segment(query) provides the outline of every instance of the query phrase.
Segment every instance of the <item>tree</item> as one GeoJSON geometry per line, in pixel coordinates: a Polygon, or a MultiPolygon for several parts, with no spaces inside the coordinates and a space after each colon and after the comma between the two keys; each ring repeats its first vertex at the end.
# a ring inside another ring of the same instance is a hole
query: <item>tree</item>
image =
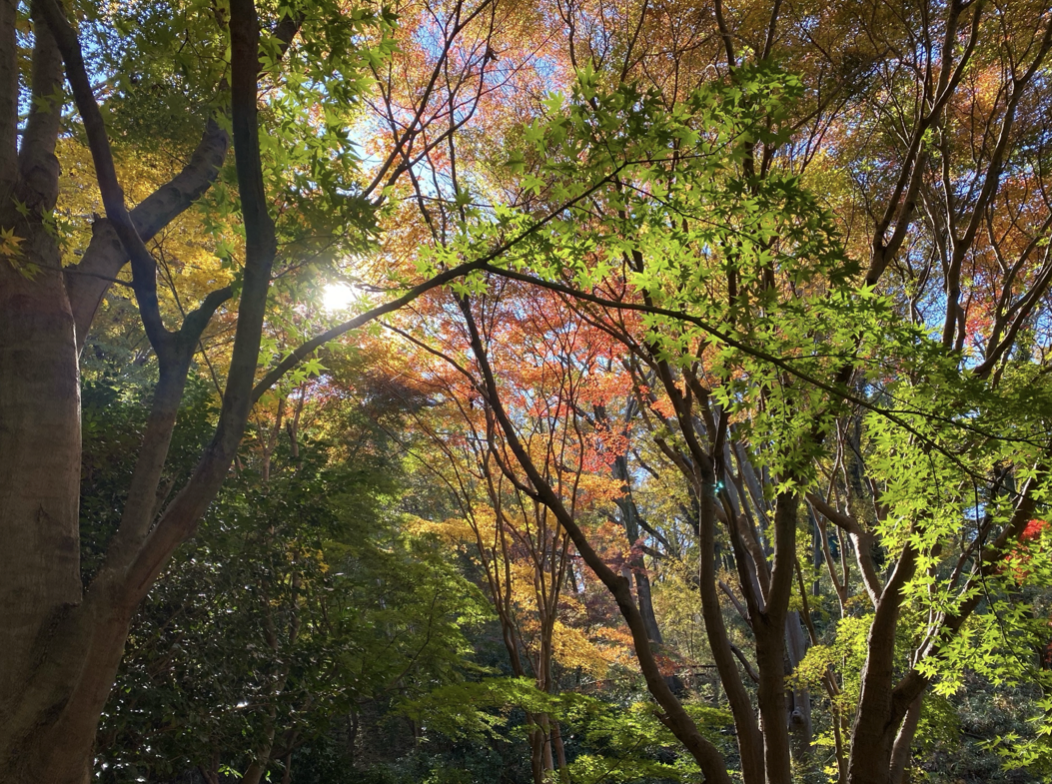
{"type": "MultiPolygon", "coordinates": [[[[392,175],[393,155],[364,189],[344,179],[356,171],[349,141],[340,129],[358,96],[359,74],[388,47],[389,16],[324,4],[259,12],[251,2],[235,2],[227,13],[193,5],[123,9],[106,18],[78,8],[77,31],[59,3],[42,0],[24,20],[18,3],[4,3],[0,28],[3,57],[3,223],[5,262],[0,270],[0,424],[0,531],[5,539],[0,592],[5,663],[0,681],[0,752],[6,781],[86,782],[97,723],[118,667],[133,613],[176,549],[193,530],[221,485],[240,442],[253,402],[305,352],[257,383],[256,372],[279,238],[302,252],[324,228],[321,247],[359,246],[369,232],[369,197],[392,175]],[[125,492],[120,526],[106,549],[106,559],[86,588],[81,587],[77,520],[80,449],[78,355],[104,293],[128,262],[140,317],[157,360],[158,376],[135,468],[125,492]],[[236,194],[244,229],[243,258],[236,258],[236,284],[215,289],[170,330],[158,304],[157,265],[144,244],[217,182],[231,140],[235,149],[236,194]],[[187,375],[203,332],[218,309],[237,300],[236,323],[218,425],[189,480],[167,503],[159,485],[187,375]],[[182,171],[130,211],[116,173],[110,130],[159,119],[145,110],[161,107],[168,119],[191,113],[205,129],[182,171]],[[107,217],[94,220],[92,241],[78,264],[64,270],[52,215],[58,198],[57,140],[62,130],[63,65],[91,155],[107,217]],[[126,75],[146,75],[145,85],[130,77],[101,108],[91,79],[115,65],[126,75]],[[325,95],[329,116],[321,124],[287,122],[325,95]],[[26,35],[32,39],[32,73],[26,94],[20,89],[19,56],[26,35]],[[173,84],[180,102],[152,103],[146,96],[173,84]],[[166,21],[174,16],[185,22],[184,38],[178,46],[166,21]],[[264,119],[272,133],[260,136],[260,94],[271,91],[264,119]],[[326,217],[322,225],[310,224],[312,201],[326,217]],[[17,107],[24,98],[31,111],[20,129],[17,107]],[[276,222],[271,192],[281,192],[276,222]],[[271,25],[261,44],[261,24],[271,25]],[[92,34],[90,48],[78,37],[92,34]]],[[[402,141],[417,136],[420,126],[406,129],[402,141]]]]}
{"type": "MultiPolygon", "coordinates": [[[[808,732],[789,733],[812,703],[801,679],[791,697],[784,660],[803,665],[805,650],[859,639],[803,604],[813,556],[820,555],[846,621],[854,593],[872,606],[852,722],[838,715],[838,777],[851,783],[902,781],[924,699],[932,685],[952,685],[965,665],[999,676],[1044,622],[1021,606],[998,561],[1044,502],[1048,432],[1044,401],[1049,228],[1044,87],[1052,30],[1043,4],[970,2],[722,3],[680,14],[677,6],[573,2],[540,11],[566,34],[539,42],[524,32],[539,13],[507,4],[429,3],[407,9],[406,60],[390,67],[391,18],[331,3],[290,7],[145,5],[102,16],[37,0],[25,19],[10,0],[0,16],[4,119],[0,172],[0,534],[8,546],[0,557],[0,644],[12,663],[0,676],[2,778],[83,782],[96,723],[116,672],[134,609],[219,491],[259,396],[318,346],[457,278],[469,277],[435,313],[457,321],[471,349],[469,374],[494,423],[495,452],[515,457],[500,469],[537,508],[545,508],[615,598],[665,722],[712,781],[727,781],[727,759],[685,710],[655,655],[653,627],[626,578],[594,547],[548,457],[532,455],[486,336],[487,286],[496,276],[549,290],[579,318],[621,343],[638,436],[650,438],[665,482],[676,474],[694,541],[680,553],[699,560],[697,587],[711,654],[732,711],[745,783],[786,781],[809,761],[808,732]],[[138,311],[157,362],[156,389],[118,528],[86,590],[77,564],[78,356],[104,293],[129,262],[138,311]],[[362,265],[403,294],[290,350],[262,338],[309,260],[364,248],[382,199],[404,198],[390,214],[418,212],[380,240],[385,249],[362,265]],[[207,191],[243,216],[245,239],[215,244],[231,275],[183,317],[162,304],[148,240],[207,191]],[[234,333],[215,435],[185,485],[168,500],[160,481],[188,374],[206,328],[223,309],[234,333]],[[55,226],[63,64],[106,207],[80,262],[64,270],[55,226]],[[129,213],[120,186],[113,140],[146,146],[155,136],[191,155],[182,171],[129,213]],[[378,86],[371,103],[384,134],[369,138],[380,164],[362,177],[347,130],[369,74],[378,86]],[[499,101],[502,89],[546,74],[577,93],[499,101]],[[32,43],[32,74],[19,82],[20,44],[32,43]],[[113,89],[100,104],[93,83],[109,79],[113,89]],[[967,655],[971,639],[983,639],[984,658],[967,655]],[[733,642],[730,623],[745,635],[747,651],[733,642]],[[236,166],[221,170],[231,138],[236,166]]],[[[834,706],[855,671],[830,665],[810,682],[834,706]]],[[[570,407],[563,422],[597,432],[600,418],[570,407]]]]}
{"type": "MultiPolygon", "coordinates": [[[[504,469],[515,460],[499,444],[492,417],[482,404],[484,393],[472,384],[469,371],[457,360],[468,351],[467,335],[441,318],[431,318],[434,332],[418,337],[391,326],[418,352],[414,359],[399,358],[403,375],[412,367],[414,386],[431,401],[428,412],[416,411],[415,425],[434,445],[418,462],[455,500],[459,516],[436,524],[449,542],[468,548],[498,617],[511,671],[518,678],[532,677],[538,691],[547,694],[560,693],[559,670],[584,672],[600,681],[625,651],[618,631],[586,607],[591,582],[580,567],[570,540],[546,507],[529,494],[522,477],[511,476],[504,469]]],[[[502,358],[501,373],[516,420],[528,431],[529,448],[550,469],[550,480],[572,497],[577,514],[593,523],[604,522],[601,511],[617,493],[618,484],[605,477],[610,446],[603,437],[579,432],[567,416],[569,408],[592,405],[606,390],[594,386],[607,380],[598,369],[604,344],[582,324],[552,319],[550,299],[540,292],[522,291],[513,284],[492,293],[486,315],[486,343],[495,348],[505,343],[525,349],[502,358]]],[[[540,784],[556,768],[562,777],[568,775],[565,747],[558,722],[544,712],[526,715],[534,728],[530,734],[534,780],[540,784]]]]}
{"type": "Polygon", "coordinates": [[[295,296],[298,271],[368,245],[375,233],[375,212],[393,186],[461,125],[490,84],[493,58],[485,46],[461,59],[457,42],[485,22],[488,3],[444,9],[443,44],[425,67],[432,84],[477,86],[473,95],[443,108],[432,88],[417,97],[409,116],[396,120],[380,161],[364,177],[348,129],[358,112],[365,83],[380,76],[384,55],[391,53],[392,18],[387,12],[328,3],[258,8],[246,1],[219,10],[197,4],[153,4],[108,10],[74,7],[72,19],[57,1],[43,0],[27,9],[12,1],[4,4],[0,26],[3,67],[2,208],[4,265],[0,265],[0,452],[0,533],[9,544],[0,563],[0,611],[5,619],[2,643],[8,662],[0,679],[0,751],[6,780],[84,781],[96,724],[118,668],[133,613],[181,542],[190,535],[226,477],[256,400],[316,348],[499,256],[514,237],[462,265],[408,285],[397,270],[390,276],[402,295],[278,354],[270,371],[257,379],[266,322],[274,313],[271,302],[295,296]],[[158,373],[150,413],[124,499],[120,527],[106,546],[107,558],[85,589],[80,578],[77,513],[80,454],[78,357],[103,298],[125,268],[158,373]],[[156,262],[145,243],[208,193],[213,194],[209,218],[240,216],[244,244],[220,236],[212,248],[234,280],[203,295],[198,306],[176,315],[161,306],[156,262]],[[163,488],[160,482],[186,379],[207,327],[224,308],[233,338],[221,385],[223,401],[213,438],[182,488],[163,488]],[[106,216],[92,221],[92,238],[79,262],[64,269],[55,213],[60,193],[56,151],[63,128],[64,82],[68,83],[92,161],[106,216]],[[171,179],[129,211],[118,174],[114,140],[128,141],[130,155],[139,147],[162,148],[188,160],[171,179]],[[30,78],[21,79],[19,67],[28,43],[32,62],[30,78]],[[100,104],[93,82],[107,79],[114,89],[100,104]],[[231,141],[235,152],[232,169],[223,164],[231,141]],[[17,107],[24,103],[30,111],[20,127],[17,107]]]}
{"type": "MultiPolygon", "coordinates": [[[[638,386],[659,388],[663,398],[643,402],[658,409],[669,461],[681,470],[695,505],[706,634],[735,718],[745,781],[789,781],[793,773],[790,728],[811,711],[804,692],[802,707],[788,705],[785,658],[799,665],[807,646],[801,616],[790,610],[790,597],[803,582],[797,545],[801,501],[849,535],[873,608],[850,744],[842,730],[838,760],[841,778],[855,782],[902,780],[923,693],[936,678],[948,679],[963,660],[959,642],[1008,610],[988,592],[1005,548],[1024,528],[1046,490],[1047,421],[1024,387],[1036,378],[1029,347],[1012,363],[1001,352],[969,368],[954,283],[961,264],[946,256],[950,311],[940,343],[927,339],[923,311],[912,328],[902,326],[895,280],[886,299],[873,293],[912,226],[911,206],[888,208],[867,263],[854,263],[841,247],[833,220],[779,163],[776,151],[793,139],[793,103],[804,84],[779,77],[769,64],[740,65],[728,41],[732,69],[729,79],[662,109],[663,96],[621,85],[604,91],[600,76],[585,72],[573,101],[552,99],[553,119],[530,133],[539,167],[523,182],[539,196],[558,201],[585,191],[581,168],[610,187],[594,191],[532,238],[531,248],[506,266],[489,265],[486,272],[562,292],[590,319],[618,335],[639,365],[638,386]],[[757,667],[741,662],[755,682],[759,723],[724,621],[720,591],[737,606],[753,637],[757,667]],[[729,540],[741,600],[716,577],[716,544],[721,523],[729,540]],[[910,637],[907,669],[895,672],[897,631],[910,637]],[[830,502],[830,494],[873,503],[873,516],[830,502]],[[642,324],[623,322],[624,311],[643,313],[642,324]]],[[[644,674],[668,724],[710,778],[721,781],[726,765],[659,680],[642,619],[627,586],[592,548],[571,511],[570,501],[529,448],[485,347],[483,322],[464,296],[461,308],[487,404],[536,495],[561,520],[578,550],[615,597],[633,633],[644,674]]],[[[937,114],[967,67],[984,9],[975,6],[957,77],[943,64],[941,88],[933,83],[929,111],[937,114]]],[[[1029,63],[1014,72],[1011,89],[1022,93],[1045,57],[1048,26],[1031,17],[1029,63]]],[[[1020,265],[1002,264],[1002,274],[1015,278],[1044,235],[1041,221],[1027,224],[1020,265]]],[[[928,171],[913,152],[894,200],[928,171]]],[[[1001,189],[999,152],[982,175],[991,194],[1001,189]]],[[[1039,274],[1012,313],[1041,298],[1045,286],[1039,274]]],[[[1014,110],[1010,99],[997,122],[1007,150],[1014,110]]],[[[952,237],[961,260],[977,234],[971,229],[952,237]]],[[[1013,611],[1021,639],[1032,639],[1033,624],[1013,611]]],[[[954,6],[946,23],[953,39],[962,9],[954,6]]],[[[825,684],[834,699],[841,685],[833,672],[825,684]]],[[[807,738],[797,747],[797,765],[806,764],[807,738]]],[[[1014,655],[1008,641],[989,661],[1014,655]]],[[[968,212],[966,222],[977,228],[983,218],[968,212]]]]}
{"type": "MultiPolygon", "coordinates": [[[[240,771],[242,781],[257,781],[276,768],[289,776],[304,745],[314,743],[350,715],[352,726],[366,705],[417,695],[457,676],[469,647],[461,629],[480,617],[474,593],[427,540],[406,536],[393,506],[401,490],[396,454],[382,448],[383,435],[361,411],[328,411],[329,427],[305,427],[297,450],[282,442],[279,462],[271,455],[246,455],[238,476],[228,482],[207,514],[194,541],[174,559],[134,620],[117,690],[109,699],[96,746],[95,776],[114,782],[174,776],[198,768],[207,780],[220,781],[220,769],[240,771]],[[267,480],[258,469],[268,457],[274,465],[267,480]],[[350,446],[355,450],[350,457],[328,458],[350,446]],[[318,439],[326,428],[332,440],[318,439]]],[[[128,431],[122,420],[135,416],[136,405],[121,402],[111,391],[88,388],[83,412],[92,425],[84,456],[90,467],[84,497],[97,500],[119,493],[127,456],[106,435],[128,431]]],[[[197,389],[183,409],[175,439],[197,445],[207,440],[211,424],[206,412],[193,411],[209,399],[197,389]]],[[[81,522],[86,535],[105,541],[95,527],[117,527],[102,509],[92,509],[81,522]]],[[[169,462],[170,469],[191,470],[195,450],[183,448],[169,462]]]]}

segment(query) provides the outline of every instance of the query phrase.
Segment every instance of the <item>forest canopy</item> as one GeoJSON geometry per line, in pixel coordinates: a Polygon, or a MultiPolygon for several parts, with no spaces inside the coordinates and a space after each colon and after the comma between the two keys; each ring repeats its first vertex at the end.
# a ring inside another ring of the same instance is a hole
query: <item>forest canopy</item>
{"type": "Polygon", "coordinates": [[[291,782],[866,784],[1052,781],[1052,192],[1052,9],[1037,0],[706,0],[697,4],[643,0],[406,0],[129,0],[0,0],[0,782],[16,784],[291,782]]]}

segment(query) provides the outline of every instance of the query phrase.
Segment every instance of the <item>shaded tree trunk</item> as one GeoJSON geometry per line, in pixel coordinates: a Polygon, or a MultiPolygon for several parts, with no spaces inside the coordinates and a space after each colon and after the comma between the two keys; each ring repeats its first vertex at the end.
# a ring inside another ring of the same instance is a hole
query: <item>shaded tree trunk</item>
{"type": "Polygon", "coordinates": [[[907,544],[879,599],[867,642],[868,654],[862,674],[862,689],[857,713],[852,732],[849,780],[850,784],[889,784],[893,740],[899,729],[899,722],[894,721],[894,664],[895,636],[901,600],[900,591],[913,575],[916,568],[917,552],[907,544]]]}
{"type": "Polygon", "coordinates": [[[908,709],[892,748],[890,775],[889,780],[891,784],[905,784],[908,774],[912,745],[919,722],[923,700],[923,694],[913,700],[908,709]]]}
{"type": "MultiPolygon", "coordinates": [[[[0,649],[5,653],[0,679],[0,782],[87,784],[98,721],[115,679],[134,610],[176,547],[191,531],[219,488],[247,420],[273,252],[266,225],[248,226],[249,248],[234,362],[243,366],[229,375],[220,430],[189,484],[154,525],[157,489],[193,349],[205,324],[230,291],[214,292],[177,332],[165,332],[156,309],[155,270],[142,239],[180,214],[211,182],[226,149],[225,135],[213,123],[188,168],[165,188],[163,202],[144,203],[138,217],[128,213],[76,35],[56,0],[33,2],[34,43],[32,89],[36,97],[17,156],[5,132],[0,151],[4,173],[15,172],[3,196],[14,196],[25,208],[16,215],[5,198],[0,221],[23,240],[19,258],[0,261],[0,536],[5,544],[0,550],[0,649]],[[121,524],[100,571],[85,592],[81,584],[78,540],[80,443],[78,355],[85,331],[107,287],[70,286],[76,269],[63,273],[59,250],[43,218],[56,204],[59,172],[54,152],[62,115],[42,99],[60,88],[63,63],[86,129],[108,216],[121,240],[85,256],[83,272],[94,275],[101,258],[122,267],[130,253],[142,253],[134,284],[148,334],[160,360],[161,375],[121,524]]],[[[248,99],[235,88],[234,126],[242,141],[239,158],[248,160],[239,175],[246,185],[246,224],[262,190],[245,173],[259,167],[254,84],[258,73],[258,26],[251,1],[242,0],[230,19],[235,47],[233,71],[248,99]]],[[[0,27],[0,105],[18,91],[17,75],[4,68],[15,46],[14,25],[0,27]]],[[[16,114],[0,117],[0,124],[17,123],[16,114]]],[[[0,16],[9,16],[14,5],[3,2],[0,16]]]]}

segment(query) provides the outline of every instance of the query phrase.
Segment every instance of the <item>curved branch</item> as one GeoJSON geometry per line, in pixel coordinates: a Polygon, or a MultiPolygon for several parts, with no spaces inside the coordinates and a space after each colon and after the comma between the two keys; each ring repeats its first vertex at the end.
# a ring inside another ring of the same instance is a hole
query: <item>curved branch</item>
{"type": "MultiPolygon", "coordinates": [[[[130,214],[137,233],[144,241],[148,241],[187,209],[211,187],[223,165],[229,145],[229,135],[213,117],[207,121],[201,138],[184,168],[135,207],[130,214]]],[[[109,219],[97,217],[92,227],[92,238],[80,262],[66,269],[66,286],[75,320],[78,351],[82,351],[95,314],[110,284],[129,259],[109,219]]]]}
{"type": "Polygon", "coordinates": [[[57,0],[37,0],[38,5],[54,38],[65,64],[67,78],[84,125],[100,191],[107,214],[121,243],[131,259],[133,271],[133,284],[144,328],[151,343],[159,356],[169,350],[171,335],[164,326],[160,312],[157,294],[155,261],[138,233],[125,204],[124,194],[119,182],[105,124],[87,73],[79,40],[57,0]]]}
{"type": "Polygon", "coordinates": [[[639,663],[649,690],[663,711],[662,721],[685,746],[697,762],[707,780],[720,784],[730,784],[725,761],[717,748],[700,733],[696,725],[669,687],[653,655],[644,621],[632,595],[629,581],[612,570],[593,547],[559,497],[535,465],[519,437],[502,403],[491,366],[468,302],[461,298],[459,302],[467,324],[473,352],[482,374],[489,404],[511,451],[533,485],[541,501],[557,519],[583,559],[613,596],[631,632],[639,663]]]}
{"type": "Polygon", "coordinates": [[[851,536],[865,587],[874,605],[878,602],[883,590],[872,556],[873,536],[858,523],[855,518],[836,509],[815,493],[809,492],[804,496],[812,508],[851,536]]]}
{"type": "Polygon", "coordinates": [[[603,186],[611,182],[630,162],[625,162],[578,195],[568,200],[551,211],[547,215],[512,238],[500,244],[480,258],[443,271],[412,288],[403,295],[389,302],[371,309],[355,318],[334,327],[301,344],[261,379],[252,392],[252,402],[256,401],[286,373],[324,344],[377,318],[397,310],[431,290],[478,270],[491,269],[490,263],[538,231],[566,210],[589,197],[603,186]]]}

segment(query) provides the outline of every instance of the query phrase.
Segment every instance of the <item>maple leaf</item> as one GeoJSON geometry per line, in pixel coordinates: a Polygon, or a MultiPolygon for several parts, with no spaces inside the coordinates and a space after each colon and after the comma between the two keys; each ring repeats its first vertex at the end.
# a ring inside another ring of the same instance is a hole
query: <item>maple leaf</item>
{"type": "Polygon", "coordinates": [[[13,257],[21,255],[21,250],[20,245],[24,239],[16,235],[13,227],[9,228],[0,227],[0,254],[13,257]]]}

